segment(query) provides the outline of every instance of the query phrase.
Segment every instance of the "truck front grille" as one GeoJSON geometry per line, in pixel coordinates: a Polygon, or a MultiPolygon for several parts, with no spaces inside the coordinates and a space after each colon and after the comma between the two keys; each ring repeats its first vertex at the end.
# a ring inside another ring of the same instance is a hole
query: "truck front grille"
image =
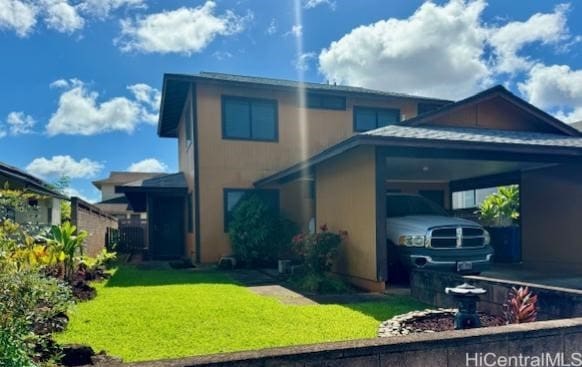
{"type": "Polygon", "coordinates": [[[471,248],[484,246],[485,240],[485,234],[483,228],[473,227],[437,227],[429,231],[430,247],[439,249],[456,248],[471,248]]]}

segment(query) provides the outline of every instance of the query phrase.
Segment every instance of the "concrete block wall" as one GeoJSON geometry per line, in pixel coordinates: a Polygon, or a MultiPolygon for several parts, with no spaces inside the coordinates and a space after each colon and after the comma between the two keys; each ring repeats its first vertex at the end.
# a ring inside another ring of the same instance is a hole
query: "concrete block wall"
{"type": "Polygon", "coordinates": [[[106,242],[107,228],[118,229],[118,219],[105,213],[95,206],[84,201],[74,196],[71,200],[71,220],[78,230],[86,230],[89,234],[85,246],[85,254],[91,256],[96,256],[105,246],[106,242]]]}
{"type": "Polygon", "coordinates": [[[582,356],[580,348],[582,344],[582,318],[560,320],[543,321],[526,324],[435,333],[417,334],[402,337],[380,338],[272,349],[234,353],[126,364],[122,367],[197,367],[201,366],[214,367],[232,367],[236,366],[255,367],[314,367],[318,366],[339,367],[349,366],[364,367],[386,367],[395,366],[418,367],[443,367],[476,366],[484,365],[466,358],[483,358],[488,353],[495,357],[530,356],[538,356],[542,353],[546,353],[550,356],[564,356],[564,363],[572,363],[582,356]]]}
{"type": "Polygon", "coordinates": [[[455,286],[467,282],[487,290],[486,294],[480,297],[479,310],[499,315],[503,313],[503,305],[506,300],[509,290],[514,286],[528,286],[533,293],[538,294],[538,320],[578,317],[582,317],[582,291],[522,282],[492,279],[479,276],[462,276],[458,274],[421,270],[415,270],[411,277],[411,295],[424,303],[439,307],[456,307],[451,297],[445,294],[445,288],[455,286]]]}

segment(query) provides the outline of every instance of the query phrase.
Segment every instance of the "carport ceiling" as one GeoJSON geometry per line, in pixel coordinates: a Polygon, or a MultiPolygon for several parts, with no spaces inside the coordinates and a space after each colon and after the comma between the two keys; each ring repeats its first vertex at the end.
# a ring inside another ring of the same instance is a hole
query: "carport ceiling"
{"type": "Polygon", "coordinates": [[[442,159],[386,157],[387,171],[387,180],[419,181],[436,182],[434,181],[446,182],[479,177],[511,172],[547,165],[542,163],[499,161],[470,160],[442,159]]]}

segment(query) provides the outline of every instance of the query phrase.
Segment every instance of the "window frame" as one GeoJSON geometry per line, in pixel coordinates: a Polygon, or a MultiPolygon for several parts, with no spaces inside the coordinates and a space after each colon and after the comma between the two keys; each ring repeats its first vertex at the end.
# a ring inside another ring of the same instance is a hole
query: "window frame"
{"type": "Polygon", "coordinates": [[[398,123],[402,121],[402,117],[401,110],[398,108],[373,107],[372,107],[373,106],[353,106],[353,132],[364,132],[368,131],[382,127],[388,126],[390,125],[378,126],[378,112],[384,111],[385,112],[397,112],[398,118],[395,123],[398,123]],[[358,112],[363,110],[369,110],[374,111],[376,119],[375,124],[376,122],[376,127],[372,129],[358,129],[357,124],[357,116],[358,112]]]}
{"type": "Polygon", "coordinates": [[[314,92],[307,92],[306,99],[306,107],[310,109],[330,110],[341,111],[345,111],[347,108],[347,97],[339,95],[322,93],[314,92]],[[327,97],[343,99],[343,103],[342,107],[325,107],[322,100],[327,97]],[[316,97],[320,98],[320,105],[316,106],[310,105],[310,97],[316,97]]]}
{"type": "Polygon", "coordinates": [[[224,233],[228,233],[229,218],[228,215],[229,214],[228,209],[228,194],[234,192],[242,192],[243,196],[250,192],[270,192],[276,194],[276,208],[277,212],[280,212],[280,189],[264,189],[242,188],[223,188],[223,221],[224,233]]]}
{"type": "Polygon", "coordinates": [[[251,141],[264,142],[279,142],[279,127],[278,104],[278,100],[274,99],[253,98],[228,95],[221,95],[221,118],[222,140],[229,140],[251,141]],[[239,101],[243,101],[249,104],[249,123],[250,137],[236,137],[228,136],[226,129],[226,121],[225,116],[226,102],[227,100],[239,101]],[[252,104],[253,102],[273,104],[274,110],[274,135],[273,139],[253,138],[253,134],[252,127],[253,123],[252,116],[252,104]]]}

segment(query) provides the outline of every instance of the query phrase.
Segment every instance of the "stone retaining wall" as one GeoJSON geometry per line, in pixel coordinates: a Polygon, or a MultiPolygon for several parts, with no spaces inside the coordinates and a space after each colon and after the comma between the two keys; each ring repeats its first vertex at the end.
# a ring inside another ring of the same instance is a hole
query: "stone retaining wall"
{"type": "Polygon", "coordinates": [[[451,296],[444,294],[445,287],[452,287],[467,282],[487,290],[487,294],[480,297],[479,310],[501,315],[503,311],[502,306],[506,299],[508,293],[512,286],[528,286],[532,292],[538,295],[538,319],[543,320],[563,318],[582,317],[582,291],[514,281],[508,281],[477,276],[463,276],[453,273],[447,273],[424,270],[415,270],[411,277],[411,293],[413,297],[425,303],[439,307],[456,307],[451,296]]]}
{"type": "Polygon", "coordinates": [[[192,367],[196,366],[231,367],[237,366],[254,367],[305,367],[326,366],[387,367],[391,366],[412,367],[445,367],[476,366],[480,364],[467,363],[467,355],[472,358],[492,353],[498,356],[531,356],[549,352],[551,356],[562,352],[566,363],[574,362],[577,357],[574,353],[582,353],[582,318],[546,321],[498,327],[436,333],[418,334],[409,336],[360,340],[245,352],[127,364],[122,366],[129,367],[192,367]]]}

